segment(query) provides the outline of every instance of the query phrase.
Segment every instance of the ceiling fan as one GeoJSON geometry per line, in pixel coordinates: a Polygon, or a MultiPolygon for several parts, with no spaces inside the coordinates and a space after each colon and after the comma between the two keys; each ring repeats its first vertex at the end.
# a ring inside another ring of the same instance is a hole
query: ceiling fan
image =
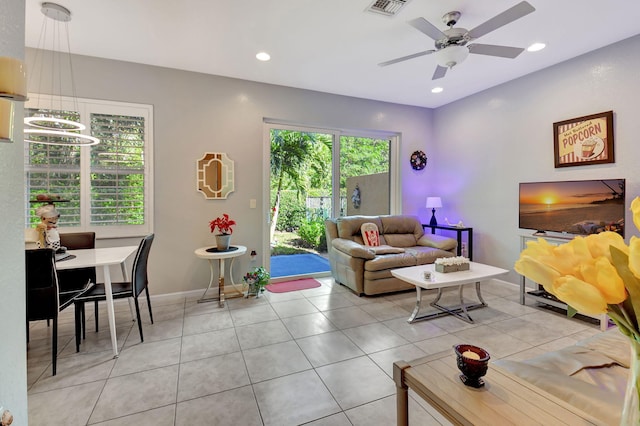
{"type": "Polygon", "coordinates": [[[525,0],[516,5],[497,15],[471,30],[454,26],[460,18],[461,12],[455,11],[444,14],[442,20],[450,28],[442,31],[422,17],[411,20],[409,24],[435,41],[435,49],[420,52],[380,63],[379,66],[385,66],[434,53],[438,64],[433,75],[432,81],[444,77],[448,69],[464,61],[469,53],[479,54],[514,59],[525,49],[513,47],[472,43],[468,43],[484,35],[535,11],[534,7],[525,0]]]}

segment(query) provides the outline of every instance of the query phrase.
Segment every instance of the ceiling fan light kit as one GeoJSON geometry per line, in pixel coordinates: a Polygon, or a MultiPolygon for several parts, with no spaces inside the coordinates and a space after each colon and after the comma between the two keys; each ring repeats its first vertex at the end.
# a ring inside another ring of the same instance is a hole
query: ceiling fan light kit
{"type": "Polygon", "coordinates": [[[447,47],[439,50],[435,52],[436,63],[442,67],[451,68],[458,64],[462,63],[467,57],[469,53],[469,49],[467,47],[458,45],[451,45],[447,47]]]}
{"type": "Polygon", "coordinates": [[[412,26],[435,41],[435,49],[420,52],[380,63],[379,66],[385,66],[427,55],[434,54],[437,65],[432,80],[443,78],[448,70],[464,61],[469,53],[513,59],[519,55],[525,49],[516,47],[482,44],[467,44],[476,39],[529,14],[536,10],[528,1],[523,1],[470,30],[460,27],[454,28],[463,13],[457,11],[452,11],[442,15],[442,21],[449,29],[442,31],[421,16],[408,22],[412,26]]]}

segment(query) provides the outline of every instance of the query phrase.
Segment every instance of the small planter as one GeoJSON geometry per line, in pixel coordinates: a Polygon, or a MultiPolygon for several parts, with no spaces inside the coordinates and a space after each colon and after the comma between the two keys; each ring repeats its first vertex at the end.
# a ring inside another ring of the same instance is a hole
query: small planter
{"type": "Polygon", "coordinates": [[[231,234],[218,234],[216,235],[215,236],[216,242],[216,246],[219,252],[220,251],[225,251],[229,250],[231,234]]]}
{"type": "Polygon", "coordinates": [[[246,295],[245,293],[245,298],[253,295],[257,296],[258,290],[257,286],[254,280],[246,280],[247,286],[248,284],[246,295]]]}
{"type": "Polygon", "coordinates": [[[264,292],[264,286],[261,285],[257,283],[248,283],[248,286],[247,291],[244,298],[248,298],[250,296],[254,296],[259,299],[260,295],[264,292]]]}
{"type": "Polygon", "coordinates": [[[254,296],[258,299],[265,290],[265,286],[269,283],[270,274],[262,267],[256,267],[253,271],[249,272],[243,277],[243,281],[247,284],[247,291],[244,297],[254,296]]]}

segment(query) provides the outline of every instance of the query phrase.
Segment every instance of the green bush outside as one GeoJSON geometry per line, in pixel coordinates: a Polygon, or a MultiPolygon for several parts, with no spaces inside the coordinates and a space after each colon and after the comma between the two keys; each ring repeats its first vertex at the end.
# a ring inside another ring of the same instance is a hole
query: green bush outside
{"type": "MultiPolygon", "coordinates": [[[[285,190],[281,191],[280,209],[276,230],[281,231],[291,231],[299,228],[306,216],[306,206],[304,197],[299,197],[297,191],[293,190],[285,190]]],[[[275,200],[275,191],[272,191],[271,198],[271,204],[273,207],[275,200]]]]}
{"type": "Polygon", "coordinates": [[[325,228],[324,221],[321,217],[317,217],[310,220],[303,222],[298,231],[301,239],[312,248],[319,249],[321,237],[325,234],[325,228]]]}
{"type": "MultiPolygon", "coordinates": [[[[298,194],[296,190],[281,190],[280,210],[276,230],[279,232],[291,232],[296,234],[301,238],[291,241],[294,245],[308,249],[313,249],[320,252],[326,252],[326,240],[324,220],[328,213],[319,209],[307,209],[306,204],[306,197],[298,194]]],[[[272,247],[272,255],[281,254],[292,254],[302,252],[306,252],[304,250],[283,246],[279,243],[276,247],[272,247]]],[[[308,195],[313,197],[326,196],[325,191],[311,189],[308,195]]],[[[271,192],[271,206],[275,201],[275,191],[271,192]]]]}

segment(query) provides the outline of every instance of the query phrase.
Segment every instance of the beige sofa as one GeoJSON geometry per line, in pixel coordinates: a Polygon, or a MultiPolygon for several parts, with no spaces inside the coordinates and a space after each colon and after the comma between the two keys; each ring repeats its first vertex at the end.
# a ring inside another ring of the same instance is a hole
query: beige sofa
{"type": "Polygon", "coordinates": [[[455,239],[424,233],[420,220],[416,216],[402,215],[390,215],[386,216],[349,216],[325,221],[326,228],[327,246],[332,275],[335,281],[348,287],[358,294],[373,295],[410,289],[415,287],[392,276],[390,270],[398,268],[432,263],[438,258],[455,256],[457,243],[455,239]],[[364,246],[360,229],[363,223],[375,223],[379,231],[381,248],[364,246]]]}
{"type": "Polygon", "coordinates": [[[495,364],[602,421],[606,425],[620,425],[620,418],[629,371],[630,351],[628,338],[622,335],[615,327],[559,350],[545,353],[537,357],[521,361],[515,361],[504,359],[495,361],[495,364]]]}

